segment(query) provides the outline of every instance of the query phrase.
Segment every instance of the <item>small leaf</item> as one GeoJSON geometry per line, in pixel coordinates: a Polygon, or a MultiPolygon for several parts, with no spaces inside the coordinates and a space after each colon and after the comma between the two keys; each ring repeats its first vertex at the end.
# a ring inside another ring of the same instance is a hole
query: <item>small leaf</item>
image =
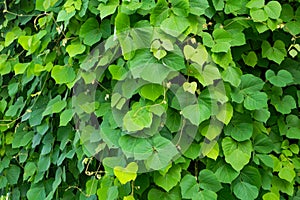
{"type": "Polygon", "coordinates": [[[135,180],[137,176],[138,166],[135,162],[130,162],[125,168],[118,166],[114,167],[114,173],[115,175],[121,183],[121,184],[125,184],[130,181],[135,180]]]}
{"type": "Polygon", "coordinates": [[[71,120],[74,114],[74,111],[71,109],[67,109],[63,111],[60,115],[60,122],[59,126],[66,126],[71,120]]]}
{"type": "Polygon", "coordinates": [[[100,11],[100,18],[103,19],[107,16],[112,14],[115,13],[116,10],[119,4],[119,1],[117,0],[110,0],[106,3],[100,3],[97,9],[100,11]]]}
{"type": "Polygon", "coordinates": [[[257,64],[258,59],[255,52],[254,51],[250,51],[247,55],[242,55],[242,57],[246,65],[253,67],[257,64]]]}
{"type": "Polygon", "coordinates": [[[86,47],[85,45],[78,43],[80,44],[71,44],[66,47],[66,51],[67,51],[70,57],[73,57],[79,54],[81,54],[85,51],[86,47]]]}
{"type": "Polygon", "coordinates": [[[266,73],[266,79],[268,80],[274,85],[278,87],[284,87],[293,82],[293,77],[290,72],[289,72],[286,70],[280,70],[275,76],[274,70],[273,72],[270,68],[266,73]]]}

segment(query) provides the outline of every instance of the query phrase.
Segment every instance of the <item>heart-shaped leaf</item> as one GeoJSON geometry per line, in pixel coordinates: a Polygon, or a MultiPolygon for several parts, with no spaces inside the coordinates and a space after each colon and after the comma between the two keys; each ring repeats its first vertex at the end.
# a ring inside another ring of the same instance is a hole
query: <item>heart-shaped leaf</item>
{"type": "Polygon", "coordinates": [[[131,162],[124,168],[120,166],[118,166],[114,167],[114,173],[115,175],[121,183],[121,184],[125,184],[130,181],[135,180],[137,176],[138,166],[135,162],[131,162]]]}

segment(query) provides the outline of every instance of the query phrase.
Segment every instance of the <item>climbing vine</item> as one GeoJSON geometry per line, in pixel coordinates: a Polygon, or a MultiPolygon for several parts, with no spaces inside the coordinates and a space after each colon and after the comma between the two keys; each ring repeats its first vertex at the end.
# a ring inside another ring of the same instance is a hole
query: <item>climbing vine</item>
{"type": "Polygon", "coordinates": [[[299,184],[300,162],[299,152],[300,128],[300,66],[299,62],[300,0],[280,0],[276,1],[254,0],[98,0],[1,0],[0,5],[0,193],[0,199],[26,199],[30,200],[51,199],[95,199],[106,200],[163,199],[168,200],[193,199],[239,199],[246,200],[257,199],[272,200],[300,198],[299,184]]]}

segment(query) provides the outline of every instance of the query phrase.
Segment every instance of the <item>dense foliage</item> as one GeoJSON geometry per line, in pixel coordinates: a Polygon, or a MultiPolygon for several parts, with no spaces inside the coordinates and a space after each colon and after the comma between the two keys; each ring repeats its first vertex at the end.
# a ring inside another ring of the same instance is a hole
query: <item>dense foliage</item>
{"type": "Polygon", "coordinates": [[[300,64],[299,60],[300,0],[267,1],[263,0],[68,0],[1,0],[0,5],[0,137],[0,199],[27,199],[31,200],[52,199],[125,199],[163,199],[167,200],[192,199],[242,199],[246,200],[257,199],[271,200],[282,199],[300,199],[299,179],[300,167],[299,147],[300,131],[300,64]]]}

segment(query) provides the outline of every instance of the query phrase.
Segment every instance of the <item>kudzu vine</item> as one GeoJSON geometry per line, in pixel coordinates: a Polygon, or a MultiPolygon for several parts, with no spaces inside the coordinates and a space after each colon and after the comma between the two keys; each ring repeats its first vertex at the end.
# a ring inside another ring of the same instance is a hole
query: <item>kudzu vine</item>
{"type": "Polygon", "coordinates": [[[300,66],[299,62],[300,0],[123,0],[1,0],[0,8],[0,199],[26,199],[30,200],[51,199],[95,199],[106,200],[163,199],[168,200],[193,199],[240,199],[244,200],[261,199],[265,200],[288,199],[295,200],[300,198],[299,182],[300,160],[299,154],[300,124],[300,66]]]}

